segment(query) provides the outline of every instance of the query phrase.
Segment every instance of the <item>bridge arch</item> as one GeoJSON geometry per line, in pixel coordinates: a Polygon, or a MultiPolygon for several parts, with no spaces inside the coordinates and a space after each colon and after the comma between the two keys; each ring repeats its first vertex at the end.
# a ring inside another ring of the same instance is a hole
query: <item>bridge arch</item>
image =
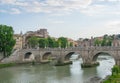
{"type": "Polygon", "coordinates": [[[64,58],[65,61],[70,60],[71,56],[74,54],[78,54],[78,57],[76,59],[80,58],[80,54],[75,52],[70,52],[66,54],[64,58]]]}
{"type": "Polygon", "coordinates": [[[24,55],[24,61],[33,61],[35,58],[34,54],[31,52],[26,52],[24,55]]]}
{"type": "Polygon", "coordinates": [[[27,52],[26,54],[25,52],[24,59],[29,59],[32,53],[31,52],[27,52]]]}
{"type": "Polygon", "coordinates": [[[65,54],[64,60],[69,60],[72,55],[76,53],[74,52],[69,52],[66,56],[65,54]]]}
{"type": "Polygon", "coordinates": [[[115,61],[115,59],[114,54],[110,52],[101,52],[103,51],[95,53],[92,59],[92,61],[96,61],[99,55],[104,54],[105,54],[114,58],[115,61]]]}
{"type": "Polygon", "coordinates": [[[52,53],[51,52],[47,52],[43,54],[42,59],[43,60],[47,60],[51,57],[52,53]]]}

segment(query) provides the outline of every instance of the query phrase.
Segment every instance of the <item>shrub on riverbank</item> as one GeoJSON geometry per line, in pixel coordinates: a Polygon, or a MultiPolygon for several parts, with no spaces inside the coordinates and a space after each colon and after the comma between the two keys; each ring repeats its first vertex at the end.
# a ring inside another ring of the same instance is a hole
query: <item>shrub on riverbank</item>
{"type": "Polygon", "coordinates": [[[3,68],[13,66],[17,64],[13,63],[5,63],[3,64],[4,63],[0,64],[0,68],[3,68]]]}
{"type": "Polygon", "coordinates": [[[30,65],[34,65],[36,63],[33,61],[31,62],[22,62],[14,63],[16,62],[8,63],[0,63],[0,68],[10,67],[14,66],[27,65],[27,64],[30,65]]]}
{"type": "Polygon", "coordinates": [[[120,83],[120,67],[115,65],[112,69],[112,74],[113,75],[109,76],[110,77],[101,83],[120,83]]]}

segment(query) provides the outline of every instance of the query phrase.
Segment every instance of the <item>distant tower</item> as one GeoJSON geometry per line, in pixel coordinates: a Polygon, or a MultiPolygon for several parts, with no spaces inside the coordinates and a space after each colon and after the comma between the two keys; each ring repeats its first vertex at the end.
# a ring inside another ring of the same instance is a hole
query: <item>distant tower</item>
{"type": "Polygon", "coordinates": [[[20,34],[22,37],[23,34],[21,30],[20,34]]]}
{"type": "Polygon", "coordinates": [[[94,46],[94,39],[92,35],[91,38],[91,46],[94,46]]]}
{"type": "Polygon", "coordinates": [[[114,47],[120,46],[120,41],[117,37],[115,34],[114,39],[112,43],[112,46],[116,46],[114,47]]]}

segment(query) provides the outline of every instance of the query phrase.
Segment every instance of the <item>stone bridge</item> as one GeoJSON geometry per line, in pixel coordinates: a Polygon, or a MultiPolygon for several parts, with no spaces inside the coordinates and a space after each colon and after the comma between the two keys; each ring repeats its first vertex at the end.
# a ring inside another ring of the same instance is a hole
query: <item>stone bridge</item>
{"type": "Polygon", "coordinates": [[[51,59],[51,57],[57,59],[61,58],[64,61],[68,61],[70,59],[71,55],[75,54],[79,54],[83,61],[83,64],[93,64],[95,63],[97,58],[101,53],[105,53],[113,57],[115,61],[116,65],[120,65],[120,47],[75,47],[71,48],[53,48],[37,49],[23,49],[19,51],[19,60],[24,61],[31,55],[32,55],[31,59],[27,59],[30,60],[34,60],[39,62],[40,61],[44,60],[51,59]]]}

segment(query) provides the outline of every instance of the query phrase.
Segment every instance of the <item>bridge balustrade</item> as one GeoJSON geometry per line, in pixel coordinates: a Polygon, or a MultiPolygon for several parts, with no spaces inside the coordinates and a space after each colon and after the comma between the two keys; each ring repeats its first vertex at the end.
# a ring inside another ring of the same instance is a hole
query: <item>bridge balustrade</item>
{"type": "Polygon", "coordinates": [[[76,47],[62,48],[46,48],[32,49],[23,49],[23,51],[82,51],[82,50],[84,51],[87,50],[85,51],[90,50],[99,50],[97,51],[102,50],[120,50],[120,47],[110,46],[89,46],[87,47],[76,47]]]}

